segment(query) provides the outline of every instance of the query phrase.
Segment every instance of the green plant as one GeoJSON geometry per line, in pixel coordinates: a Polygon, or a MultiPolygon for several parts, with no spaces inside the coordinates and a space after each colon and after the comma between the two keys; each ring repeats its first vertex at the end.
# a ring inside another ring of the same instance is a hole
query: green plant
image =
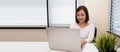
{"type": "Polygon", "coordinates": [[[101,34],[98,38],[98,40],[97,38],[95,42],[97,42],[95,44],[99,51],[100,52],[116,52],[115,48],[116,44],[116,36],[115,36],[111,34],[101,34]]]}

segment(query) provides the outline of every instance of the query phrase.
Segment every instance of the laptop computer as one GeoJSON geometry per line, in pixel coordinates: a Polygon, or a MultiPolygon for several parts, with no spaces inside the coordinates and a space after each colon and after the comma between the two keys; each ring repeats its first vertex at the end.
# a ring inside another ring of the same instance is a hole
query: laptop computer
{"type": "Polygon", "coordinates": [[[81,52],[80,38],[80,31],[77,29],[61,28],[48,28],[47,31],[48,41],[50,49],[55,50],[63,51],[72,52],[81,52]]]}

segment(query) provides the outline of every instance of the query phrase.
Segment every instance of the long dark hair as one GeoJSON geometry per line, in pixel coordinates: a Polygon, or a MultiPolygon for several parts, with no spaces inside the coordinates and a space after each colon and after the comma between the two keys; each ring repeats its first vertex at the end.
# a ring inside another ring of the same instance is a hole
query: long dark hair
{"type": "Polygon", "coordinates": [[[81,10],[83,10],[84,11],[86,15],[85,22],[86,24],[89,20],[89,15],[87,7],[83,6],[79,6],[76,10],[76,16],[75,14],[76,23],[80,23],[79,22],[77,18],[77,13],[81,10]]]}

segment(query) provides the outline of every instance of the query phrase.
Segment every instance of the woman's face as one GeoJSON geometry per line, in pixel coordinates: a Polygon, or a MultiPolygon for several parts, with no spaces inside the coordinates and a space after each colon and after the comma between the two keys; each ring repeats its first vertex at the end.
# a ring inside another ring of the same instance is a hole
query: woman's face
{"type": "Polygon", "coordinates": [[[77,12],[77,19],[79,22],[80,23],[84,23],[85,21],[86,15],[84,11],[85,10],[81,10],[77,12]]]}

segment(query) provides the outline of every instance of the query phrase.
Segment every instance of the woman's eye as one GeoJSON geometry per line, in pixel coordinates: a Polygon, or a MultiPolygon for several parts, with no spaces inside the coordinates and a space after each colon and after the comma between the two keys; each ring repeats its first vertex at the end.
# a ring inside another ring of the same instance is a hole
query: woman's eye
{"type": "Polygon", "coordinates": [[[84,16],[84,14],[81,14],[81,16],[84,16]]]}
{"type": "Polygon", "coordinates": [[[76,15],[79,16],[79,14],[76,15]]]}

